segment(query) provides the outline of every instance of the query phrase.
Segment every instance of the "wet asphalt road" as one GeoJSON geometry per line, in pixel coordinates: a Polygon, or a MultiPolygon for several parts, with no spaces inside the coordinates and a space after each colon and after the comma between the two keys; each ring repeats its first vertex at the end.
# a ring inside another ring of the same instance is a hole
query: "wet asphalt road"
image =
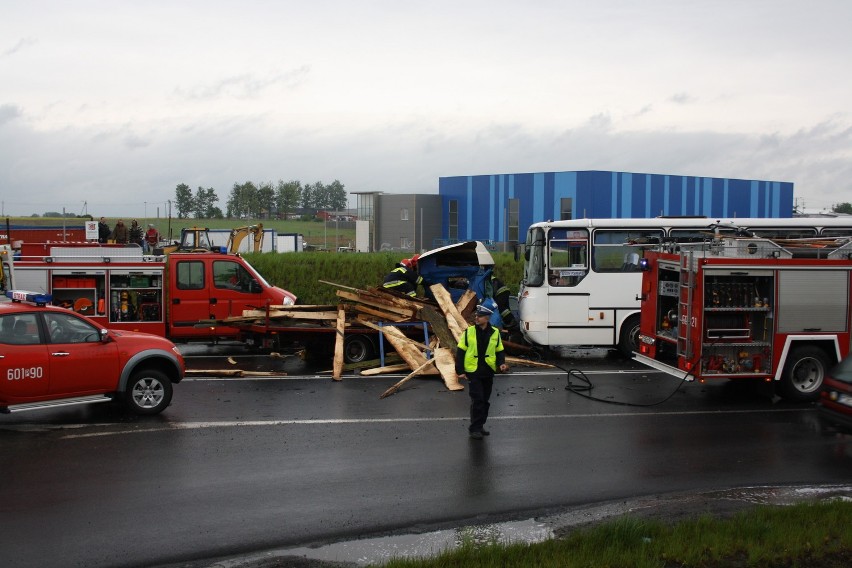
{"type": "Polygon", "coordinates": [[[594,503],[651,494],[758,485],[848,483],[852,469],[852,437],[822,428],[812,406],[777,401],[765,385],[682,383],[623,359],[581,353],[557,363],[582,370],[594,387],[588,394],[605,401],[590,400],[568,389],[566,372],[516,368],[496,381],[489,424],[492,435],[480,443],[466,436],[467,393],[447,391],[438,378],[413,380],[397,394],[381,401],[378,396],[403,376],[349,377],[338,383],[294,357],[274,361],[216,347],[211,357],[192,347],[189,368],[270,368],[288,375],[261,379],[192,378],[176,386],[173,404],[161,416],[143,419],[129,417],[109,404],[0,417],[0,546],[6,566],[151,566],[355,537],[531,516],[594,503]]]}

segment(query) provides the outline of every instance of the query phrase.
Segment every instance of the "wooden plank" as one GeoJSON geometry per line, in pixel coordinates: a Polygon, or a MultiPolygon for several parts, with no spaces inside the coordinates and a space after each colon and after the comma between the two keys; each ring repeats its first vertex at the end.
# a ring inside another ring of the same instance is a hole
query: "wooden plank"
{"type": "MultiPolygon", "coordinates": [[[[337,320],[337,311],[328,311],[304,312],[288,310],[270,310],[269,315],[270,319],[285,318],[315,320],[337,320]]],[[[266,317],[266,312],[263,310],[243,310],[242,314],[242,318],[261,319],[266,317]]],[[[234,321],[233,318],[228,318],[224,321],[234,321]]]]}
{"type": "Polygon", "coordinates": [[[401,363],[400,364],[388,365],[385,366],[362,370],[359,374],[363,376],[371,376],[383,374],[394,373],[407,370],[411,370],[408,365],[409,364],[401,363]]]}
{"type": "Polygon", "coordinates": [[[468,288],[456,304],[457,309],[458,311],[466,321],[471,318],[477,304],[477,298],[476,293],[468,288]]]}
{"type": "Polygon", "coordinates": [[[288,305],[270,305],[269,310],[288,310],[305,312],[314,311],[328,311],[337,309],[335,305],[320,305],[298,304],[292,304],[288,305]]]}
{"type": "Polygon", "coordinates": [[[256,377],[279,376],[285,376],[287,373],[276,371],[250,371],[238,369],[198,369],[194,370],[185,370],[185,376],[212,376],[235,377],[256,377]]]}
{"type": "Polygon", "coordinates": [[[335,345],[333,364],[333,373],[332,378],[337,381],[341,380],[342,369],[344,361],[344,341],[345,319],[345,312],[343,304],[339,304],[338,308],[335,345]]]}
{"type": "Polygon", "coordinates": [[[447,320],[434,308],[430,306],[425,306],[420,310],[420,315],[422,319],[430,324],[433,336],[437,337],[439,341],[439,346],[454,349],[457,342],[447,323],[447,320]]]}
{"type": "Polygon", "coordinates": [[[337,290],[336,295],[341,298],[399,314],[400,315],[409,317],[413,317],[415,311],[408,307],[400,306],[389,301],[387,302],[372,298],[367,298],[361,295],[355,294],[341,290],[337,290]]]}
{"type": "Polygon", "coordinates": [[[434,362],[434,359],[429,359],[420,366],[415,369],[407,376],[385,391],[379,398],[382,399],[393,394],[398,391],[400,387],[412,378],[421,374],[426,367],[434,362]]]}
{"type": "Polygon", "coordinates": [[[399,306],[407,307],[416,312],[429,301],[424,298],[419,298],[413,297],[383,288],[371,288],[366,291],[370,296],[378,300],[390,301],[399,306]]]}
{"type": "Polygon", "coordinates": [[[435,365],[439,371],[442,378],[447,389],[452,391],[463,390],[464,386],[460,384],[455,368],[454,350],[442,347],[435,350],[435,365]]]}
{"type": "Polygon", "coordinates": [[[429,350],[431,348],[423,343],[408,337],[397,327],[389,325],[380,326],[367,321],[362,321],[363,324],[368,327],[384,333],[386,337],[393,335],[393,336],[401,341],[407,342],[423,350],[429,350]]]}
{"type": "Polygon", "coordinates": [[[507,364],[512,364],[540,368],[555,368],[555,366],[550,364],[533,361],[526,359],[515,357],[506,356],[505,360],[507,364]]]}
{"type": "Polygon", "coordinates": [[[419,369],[427,359],[414,342],[405,337],[400,330],[391,326],[385,326],[383,329],[385,338],[394,348],[403,360],[408,364],[410,369],[419,369]]]}
{"type": "Polygon", "coordinates": [[[457,342],[461,335],[468,326],[468,324],[458,311],[453,303],[449,292],[440,284],[436,284],[429,287],[446,318],[448,326],[455,339],[457,342]]]}
{"type": "Polygon", "coordinates": [[[370,307],[365,305],[357,304],[354,309],[358,312],[364,313],[375,316],[381,320],[397,322],[402,322],[411,319],[406,316],[401,316],[397,314],[376,309],[370,307]]]}

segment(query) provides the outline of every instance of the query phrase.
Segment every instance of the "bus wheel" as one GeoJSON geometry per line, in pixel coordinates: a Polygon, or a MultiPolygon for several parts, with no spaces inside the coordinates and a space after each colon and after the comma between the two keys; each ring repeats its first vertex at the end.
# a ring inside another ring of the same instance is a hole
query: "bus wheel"
{"type": "Polygon", "coordinates": [[[374,351],[372,341],[365,335],[350,335],[345,337],[344,346],[344,361],[347,363],[359,363],[368,360],[373,357],[374,351]]]}
{"type": "Polygon", "coordinates": [[[788,356],[785,364],[780,383],[778,387],[779,393],[784,399],[797,402],[808,402],[818,400],[819,392],[828,370],[828,357],[822,349],[814,346],[803,346],[792,349],[788,356]]]}
{"type": "Polygon", "coordinates": [[[628,358],[632,358],[633,352],[639,350],[639,345],[640,319],[638,315],[634,315],[627,318],[622,326],[619,339],[618,349],[621,354],[628,358]]]}

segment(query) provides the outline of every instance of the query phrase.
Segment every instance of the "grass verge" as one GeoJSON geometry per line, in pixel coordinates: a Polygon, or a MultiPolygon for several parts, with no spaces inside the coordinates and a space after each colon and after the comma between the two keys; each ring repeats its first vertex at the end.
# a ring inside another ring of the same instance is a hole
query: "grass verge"
{"type": "Polygon", "coordinates": [[[707,514],[673,524],[651,519],[640,519],[628,516],[575,531],[565,537],[532,544],[518,544],[462,542],[458,548],[427,559],[395,559],[383,565],[390,568],[499,567],[517,566],[556,567],[616,567],[647,568],[692,567],[711,568],[736,566],[763,567],[807,567],[836,568],[852,566],[852,502],[833,501],[785,506],[760,506],[737,514],[729,518],[716,518],[707,514]]]}

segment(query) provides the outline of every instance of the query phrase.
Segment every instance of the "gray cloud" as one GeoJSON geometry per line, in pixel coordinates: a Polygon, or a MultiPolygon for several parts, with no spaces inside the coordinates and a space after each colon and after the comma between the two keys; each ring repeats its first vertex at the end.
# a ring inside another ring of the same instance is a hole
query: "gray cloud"
{"type": "Polygon", "coordinates": [[[239,99],[253,98],[259,96],[265,91],[273,87],[281,87],[288,90],[294,89],[306,81],[310,73],[310,66],[305,65],[293,70],[281,73],[273,74],[267,77],[257,77],[253,74],[244,74],[223,78],[217,81],[205,84],[200,84],[187,88],[181,87],[175,88],[175,93],[180,97],[192,100],[203,100],[227,97],[239,99]]]}
{"type": "Polygon", "coordinates": [[[669,98],[669,101],[676,104],[684,105],[696,102],[698,100],[690,94],[686,93],[677,93],[669,98]]]}
{"type": "Polygon", "coordinates": [[[15,105],[8,104],[0,105],[0,126],[15,119],[20,117],[22,114],[21,108],[15,105]]]}
{"type": "Polygon", "coordinates": [[[7,49],[0,53],[0,57],[7,57],[12,55],[30,46],[34,45],[39,42],[34,38],[29,37],[20,39],[15,45],[7,49]]]}

